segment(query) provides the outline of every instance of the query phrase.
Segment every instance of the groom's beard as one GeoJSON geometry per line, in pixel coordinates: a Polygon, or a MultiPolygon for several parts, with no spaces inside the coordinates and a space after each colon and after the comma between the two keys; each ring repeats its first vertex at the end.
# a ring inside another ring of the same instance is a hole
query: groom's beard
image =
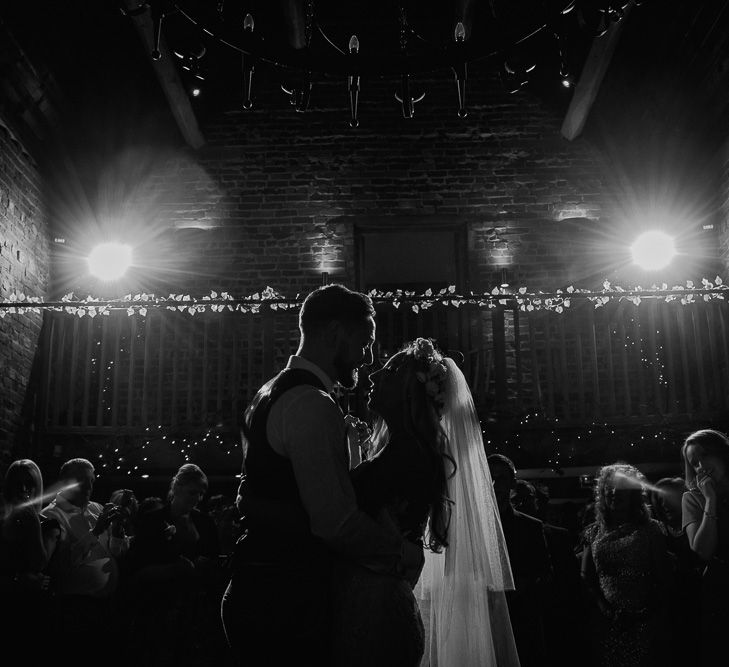
{"type": "Polygon", "coordinates": [[[334,366],[337,372],[337,380],[344,389],[350,390],[356,387],[358,380],[358,368],[354,367],[350,364],[345,362],[339,354],[334,360],[334,366]]]}

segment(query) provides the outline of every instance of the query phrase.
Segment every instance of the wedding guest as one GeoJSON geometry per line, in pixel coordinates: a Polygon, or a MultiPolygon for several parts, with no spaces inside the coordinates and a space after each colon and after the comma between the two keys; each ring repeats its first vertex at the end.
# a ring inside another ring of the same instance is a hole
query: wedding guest
{"type": "Polygon", "coordinates": [[[212,517],[198,507],[208,491],[208,478],[200,467],[192,463],[186,463],[181,466],[172,478],[165,508],[165,519],[176,528],[170,543],[175,553],[188,559],[194,566],[194,576],[189,583],[187,594],[193,604],[187,607],[190,617],[184,622],[196,631],[186,638],[196,640],[187,644],[186,659],[198,663],[220,653],[226,645],[220,622],[219,611],[220,598],[227,583],[228,572],[220,566],[220,547],[217,528],[212,517]]]}
{"type": "Polygon", "coordinates": [[[206,513],[202,512],[198,506],[208,490],[208,479],[200,467],[190,462],[181,466],[172,479],[168,493],[167,518],[176,529],[172,543],[180,555],[187,557],[198,567],[206,567],[215,560],[220,552],[217,531],[214,520],[206,513]]]}
{"type": "Polygon", "coordinates": [[[119,516],[119,532],[124,536],[133,536],[134,527],[134,520],[139,504],[134,491],[130,489],[117,489],[110,494],[109,502],[120,509],[119,516]]]}
{"type": "Polygon", "coordinates": [[[62,488],[42,511],[43,516],[57,520],[60,526],[60,536],[52,553],[48,571],[52,579],[56,608],[55,619],[59,625],[60,635],[70,646],[83,645],[92,653],[101,653],[105,644],[105,633],[110,623],[112,598],[118,583],[118,558],[128,550],[128,539],[121,534],[120,509],[109,502],[105,507],[91,500],[95,479],[95,470],[90,461],[81,458],[67,460],[62,466],[59,475],[62,488]]]}
{"type": "Polygon", "coordinates": [[[635,667],[662,664],[666,642],[665,623],[665,605],[671,581],[671,565],[664,534],[659,523],[650,517],[645,492],[646,480],[639,470],[627,464],[618,463],[601,468],[595,491],[596,523],[588,535],[589,547],[584,550],[581,577],[595,604],[591,635],[594,640],[594,664],[612,667],[635,667]]]}
{"type": "Polygon", "coordinates": [[[544,605],[544,619],[546,650],[544,664],[557,666],[578,665],[584,661],[584,651],[587,647],[584,641],[585,633],[583,601],[580,584],[580,570],[579,563],[574,555],[576,539],[566,528],[550,524],[546,520],[548,496],[544,490],[538,491],[534,485],[526,480],[516,479],[512,503],[515,509],[542,521],[544,533],[553,570],[553,577],[545,584],[544,605]],[[572,641],[564,642],[564,631],[567,627],[577,631],[572,641]]]}
{"type": "Polygon", "coordinates": [[[699,596],[701,583],[700,570],[700,558],[691,550],[686,532],[682,527],[682,496],[686,489],[683,477],[660,478],[652,487],[650,493],[650,504],[653,517],[662,524],[666,534],[668,550],[673,559],[674,573],[673,592],[668,602],[670,659],[668,664],[678,667],[693,663],[695,656],[695,647],[682,639],[686,635],[694,636],[700,633],[699,615],[695,614],[694,603],[699,596]]]}
{"type": "Polygon", "coordinates": [[[514,579],[516,590],[507,595],[512,626],[522,667],[541,666],[546,650],[545,625],[544,621],[545,595],[553,576],[553,571],[543,526],[541,521],[515,509],[512,504],[511,495],[516,483],[516,469],[510,458],[499,454],[488,455],[488,461],[514,579]]]}
{"type": "Polygon", "coordinates": [[[129,638],[125,647],[125,662],[161,667],[188,664],[192,634],[200,631],[192,623],[193,615],[192,610],[196,601],[191,591],[195,567],[189,559],[179,554],[172,544],[175,528],[166,518],[165,503],[158,497],[148,497],[140,503],[134,521],[134,534],[128,552],[122,561],[121,610],[120,617],[125,620],[125,635],[129,638]]]}
{"type": "Polygon", "coordinates": [[[12,462],[6,472],[3,487],[4,509],[0,525],[0,588],[7,621],[3,628],[6,635],[23,646],[23,641],[32,641],[39,625],[45,625],[50,619],[48,590],[50,579],[45,573],[49,557],[60,534],[60,527],[56,521],[44,519],[40,515],[44,490],[41,471],[31,459],[21,459],[12,462]]]}
{"type": "Polygon", "coordinates": [[[704,566],[701,585],[700,606],[700,627],[699,641],[694,644],[701,665],[716,664],[717,656],[724,655],[724,633],[729,621],[729,439],[724,433],[708,428],[691,433],[686,439],[682,448],[687,491],[682,496],[682,521],[691,549],[697,554],[704,566]]]}

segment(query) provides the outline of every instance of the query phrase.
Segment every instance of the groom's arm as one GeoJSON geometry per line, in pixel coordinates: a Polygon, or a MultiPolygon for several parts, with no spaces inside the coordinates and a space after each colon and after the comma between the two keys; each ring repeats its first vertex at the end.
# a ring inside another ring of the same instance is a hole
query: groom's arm
{"type": "Polygon", "coordinates": [[[382,526],[358,508],[349,475],[345,438],[345,426],[341,412],[329,395],[303,386],[287,392],[273,405],[267,426],[269,440],[274,449],[288,457],[292,464],[301,498],[309,518],[311,532],[322,539],[333,549],[375,571],[396,573],[412,567],[412,560],[417,557],[411,544],[406,542],[396,530],[382,526]]]}

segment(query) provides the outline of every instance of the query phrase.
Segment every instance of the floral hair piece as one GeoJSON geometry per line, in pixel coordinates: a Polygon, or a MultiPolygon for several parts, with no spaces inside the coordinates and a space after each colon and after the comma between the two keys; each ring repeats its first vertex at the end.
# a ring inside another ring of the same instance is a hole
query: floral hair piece
{"type": "Polygon", "coordinates": [[[433,404],[437,414],[441,418],[445,402],[444,386],[447,373],[447,369],[442,356],[435,348],[432,339],[418,338],[411,344],[411,352],[414,358],[419,361],[426,370],[420,370],[415,373],[417,380],[423,384],[428,398],[433,404]]]}

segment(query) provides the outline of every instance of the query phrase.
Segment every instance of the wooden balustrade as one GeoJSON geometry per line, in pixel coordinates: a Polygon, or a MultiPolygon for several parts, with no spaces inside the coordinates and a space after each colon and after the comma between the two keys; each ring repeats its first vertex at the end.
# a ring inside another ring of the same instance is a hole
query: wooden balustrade
{"type": "MultiPolygon", "coordinates": [[[[415,314],[409,306],[378,305],[377,357],[382,359],[396,351],[403,342],[419,336],[432,337],[461,363],[480,410],[503,415],[538,414],[566,425],[599,421],[612,423],[681,420],[726,415],[729,404],[729,308],[722,300],[689,304],[644,301],[639,307],[625,300],[594,309],[591,303],[576,304],[561,314],[545,311],[525,312],[505,305],[495,309],[433,307],[415,314]]],[[[210,313],[195,315],[151,308],[145,317],[118,312],[105,316],[79,318],[65,313],[46,313],[40,358],[36,426],[44,432],[137,432],[153,426],[201,428],[222,423],[233,425],[259,385],[283,365],[298,343],[297,312],[262,308],[260,314],[210,313]]],[[[358,395],[352,409],[361,411],[364,399],[358,395]]]]}

